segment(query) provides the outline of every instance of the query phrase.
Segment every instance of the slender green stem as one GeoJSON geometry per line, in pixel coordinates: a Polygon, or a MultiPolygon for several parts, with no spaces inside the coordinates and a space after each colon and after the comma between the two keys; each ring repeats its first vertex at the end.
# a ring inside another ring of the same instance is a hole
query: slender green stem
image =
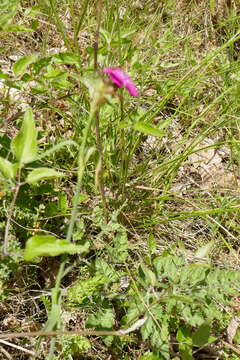
{"type": "Polygon", "coordinates": [[[99,188],[101,195],[102,200],[104,217],[107,224],[108,220],[108,210],[105,193],[104,186],[102,179],[103,163],[103,155],[101,139],[99,121],[99,111],[97,111],[96,114],[95,128],[96,130],[96,140],[97,148],[99,155],[99,159],[100,165],[98,171],[98,180],[99,188]]]}
{"type": "MultiPolygon", "coordinates": [[[[76,221],[78,202],[79,204],[79,197],[82,185],[82,181],[85,167],[85,153],[87,140],[95,114],[95,109],[92,109],[90,112],[89,118],[83,133],[83,137],[79,151],[78,160],[77,184],[74,196],[73,205],[70,221],[67,234],[67,239],[70,243],[71,240],[75,222],[76,221]]],[[[68,256],[64,255],[58,271],[54,288],[52,291],[52,306],[50,314],[47,322],[45,326],[45,330],[53,330],[57,324],[59,320],[60,308],[61,298],[60,289],[61,281],[65,271],[65,267],[67,262],[67,257],[68,256]]],[[[54,353],[55,345],[55,341],[54,337],[51,341],[49,357],[48,359],[51,360],[54,353]]]]}
{"type": "MultiPolygon", "coordinates": [[[[125,130],[123,129],[121,129],[120,137],[121,147],[121,169],[122,187],[122,192],[123,202],[125,199],[125,192],[126,174],[126,157],[125,146],[126,148],[125,139],[125,130]]],[[[121,112],[120,117],[120,121],[122,122],[124,118],[124,100],[122,92],[120,95],[120,110],[121,112]]]]}
{"type": "Polygon", "coordinates": [[[14,208],[17,198],[21,184],[20,181],[20,169],[17,176],[17,180],[18,178],[15,190],[13,197],[8,213],[5,230],[4,236],[3,247],[3,252],[6,256],[8,252],[9,238],[9,231],[13,213],[14,208]]]}
{"type": "Polygon", "coordinates": [[[54,358],[54,354],[56,342],[56,337],[53,337],[51,340],[49,353],[47,359],[45,360],[53,360],[54,358]]]}
{"type": "Polygon", "coordinates": [[[77,207],[79,203],[79,197],[81,189],[82,184],[82,180],[85,167],[85,151],[87,139],[90,131],[93,120],[94,119],[96,110],[95,109],[91,109],[88,121],[84,130],[83,137],[79,152],[78,161],[78,176],[76,188],[74,198],[72,211],[66,239],[69,241],[71,241],[74,225],[76,219],[77,211],[77,207]]]}
{"type": "Polygon", "coordinates": [[[67,32],[65,27],[58,14],[56,10],[56,7],[53,1],[54,0],[50,0],[50,5],[53,17],[53,19],[55,23],[57,28],[61,35],[65,45],[70,52],[71,50],[71,42],[69,37],[67,36],[67,32]]]}
{"type": "MultiPolygon", "coordinates": [[[[99,164],[97,176],[98,180],[99,189],[101,194],[103,209],[104,217],[107,224],[108,221],[108,211],[104,186],[102,179],[103,165],[104,161],[103,156],[102,144],[101,140],[100,127],[100,121],[99,110],[97,110],[96,113],[95,119],[96,141],[97,148],[99,155],[99,164]]],[[[103,4],[103,0],[99,0],[99,1],[96,8],[97,26],[96,33],[95,32],[94,53],[94,69],[96,73],[98,69],[98,50],[99,40],[100,28],[102,16],[103,4]]]]}
{"type": "Polygon", "coordinates": [[[84,17],[86,13],[88,5],[90,1],[91,0],[86,0],[84,4],[82,13],[80,18],[77,24],[75,29],[74,30],[74,47],[79,50],[78,41],[78,35],[82,25],[84,17]]]}
{"type": "Polygon", "coordinates": [[[97,57],[98,59],[98,50],[99,40],[100,28],[102,16],[103,4],[103,0],[98,0],[96,9],[97,27],[95,35],[94,48],[94,67],[95,71],[97,70],[98,66],[97,57]]]}

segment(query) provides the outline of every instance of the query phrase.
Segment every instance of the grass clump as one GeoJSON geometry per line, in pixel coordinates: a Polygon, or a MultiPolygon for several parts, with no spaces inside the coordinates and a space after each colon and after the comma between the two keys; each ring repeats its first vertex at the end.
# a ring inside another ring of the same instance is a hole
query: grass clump
{"type": "Polygon", "coordinates": [[[164,2],[136,1],[84,1],[80,3],[73,0],[17,1],[6,1],[0,7],[1,68],[0,77],[1,100],[0,167],[1,198],[0,219],[2,240],[0,272],[1,298],[0,316],[2,321],[0,338],[2,353],[6,358],[23,359],[190,359],[210,358],[237,359],[239,355],[239,124],[239,10],[236,2],[206,1],[191,2],[170,0],[164,2]]]}

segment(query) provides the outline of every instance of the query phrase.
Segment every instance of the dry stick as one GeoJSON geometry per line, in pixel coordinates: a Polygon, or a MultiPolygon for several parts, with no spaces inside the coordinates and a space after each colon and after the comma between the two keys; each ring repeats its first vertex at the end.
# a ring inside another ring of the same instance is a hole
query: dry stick
{"type": "MultiPolygon", "coordinates": [[[[104,217],[107,224],[108,220],[108,211],[105,193],[104,187],[102,179],[103,161],[103,155],[101,139],[100,131],[99,110],[96,112],[95,119],[96,141],[97,148],[99,155],[99,160],[98,175],[97,173],[98,178],[99,188],[101,195],[103,206],[104,217]]],[[[97,72],[98,66],[98,49],[99,39],[101,20],[102,16],[103,4],[103,0],[99,0],[96,7],[97,27],[95,35],[94,50],[94,71],[97,72]]]]}
{"type": "Polygon", "coordinates": [[[20,346],[13,344],[5,340],[0,339],[0,343],[22,351],[31,355],[35,355],[35,352],[32,351],[24,348],[20,346]]]}
{"type": "Polygon", "coordinates": [[[224,341],[222,341],[223,344],[237,354],[240,355],[240,349],[238,347],[234,346],[231,344],[224,341]]]}
{"type": "Polygon", "coordinates": [[[132,332],[138,329],[147,321],[147,317],[143,317],[145,318],[138,319],[133,325],[126,329],[121,329],[114,331],[106,331],[84,330],[78,330],[68,331],[60,330],[52,331],[54,330],[48,331],[24,332],[4,333],[0,334],[0,339],[5,338],[11,339],[15,338],[26,337],[49,336],[65,335],[69,335],[98,336],[110,335],[115,336],[125,336],[131,332],[132,332]]]}
{"type": "Polygon", "coordinates": [[[24,332],[4,333],[0,334],[0,339],[4,339],[5,338],[10,339],[28,337],[49,336],[65,335],[69,335],[96,336],[110,335],[121,336],[125,336],[125,334],[119,331],[101,331],[87,330],[71,331],[57,330],[55,331],[44,331],[28,332],[24,332]]]}
{"type": "Polygon", "coordinates": [[[12,356],[2,347],[0,347],[0,351],[5,355],[7,359],[12,360],[12,356]]]}

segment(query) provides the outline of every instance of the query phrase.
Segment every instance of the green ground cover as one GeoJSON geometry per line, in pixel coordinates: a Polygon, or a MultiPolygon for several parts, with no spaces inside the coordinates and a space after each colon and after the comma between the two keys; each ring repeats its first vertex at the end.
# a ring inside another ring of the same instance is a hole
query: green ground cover
{"type": "Polygon", "coordinates": [[[70,360],[89,359],[136,359],[143,360],[240,359],[240,278],[239,237],[240,233],[239,174],[240,145],[239,132],[240,54],[240,3],[236,0],[227,1],[201,0],[132,1],[88,0],[3,0],[0,5],[0,199],[0,230],[2,237],[0,255],[0,359],[70,360]]]}

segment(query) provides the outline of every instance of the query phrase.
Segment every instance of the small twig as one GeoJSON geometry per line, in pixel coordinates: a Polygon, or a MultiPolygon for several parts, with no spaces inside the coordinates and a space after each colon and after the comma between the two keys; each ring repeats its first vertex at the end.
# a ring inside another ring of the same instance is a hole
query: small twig
{"type": "Polygon", "coordinates": [[[160,191],[158,192],[162,191],[162,189],[156,188],[145,186],[132,184],[126,183],[125,186],[127,187],[131,187],[135,189],[150,191],[160,191]]]}
{"type": "Polygon", "coordinates": [[[225,346],[229,348],[234,352],[239,355],[240,355],[240,349],[236,347],[231,344],[228,343],[224,341],[221,342],[225,345],[225,346]]]}
{"type": "Polygon", "coordinates": [[[13,344],[5,340],[0,339],[0,343],[4,344],[5,345],[9,346],[22,351],[31,355],[35,355],[35,352],[32,351],[24,348],[20,346],[13,344]]]}
{"type": "Polygon", "coordinates": [[[58,238],[60,237],[56,234],[50,231],[38,228],[29,228],[22,225],[17,222],[12,218],[11,221],[12,222],[18,226],[19,227],[28,231],[35,233],[40,232],[50,234],[58,238]]]}
{"type": "Polygon", "coordinates": [[[10,354],[2,347],[0,347],[0,351],[5,355],[7,359],[12,360],[12,358],[10,354]]]}
{"type": "MultiPolygon", "coordinates": [[[[25,332],[5,333],[0,334],[0,339],[5,338],[11,339],[15,338],[26,337],[50,336],[67,335],[73,335],[94,336],[103,336],[105,335],[110,336],[108,335],[117,336],[125,336],[130,333],[138,329],[146,322],[147,318],[148,317],[144,317],[144,318],[139,319],[127,329],[121,329],[114,331],[109,331],[81,330],[77,330],[67,331],[61,330],[52,331],[47,331],[25,332]]],[[[4,340],[0,340],[1,343],[4,340]]]]}
{"type": "Polygon", "coordinates": [[[92,336],[102,336],[107,335],[122,336],[126,335],[122,332],[124,330],[118,331],[102,331],[86,330],[66,331],[58,330],[54,331],[50,330],[52,331],[46,331],[26,332],[5,333],[0,334],[0,339],[8,338],[9,339],[30,337],[47,336],[69,335],[73,335],[92,336]]]}

